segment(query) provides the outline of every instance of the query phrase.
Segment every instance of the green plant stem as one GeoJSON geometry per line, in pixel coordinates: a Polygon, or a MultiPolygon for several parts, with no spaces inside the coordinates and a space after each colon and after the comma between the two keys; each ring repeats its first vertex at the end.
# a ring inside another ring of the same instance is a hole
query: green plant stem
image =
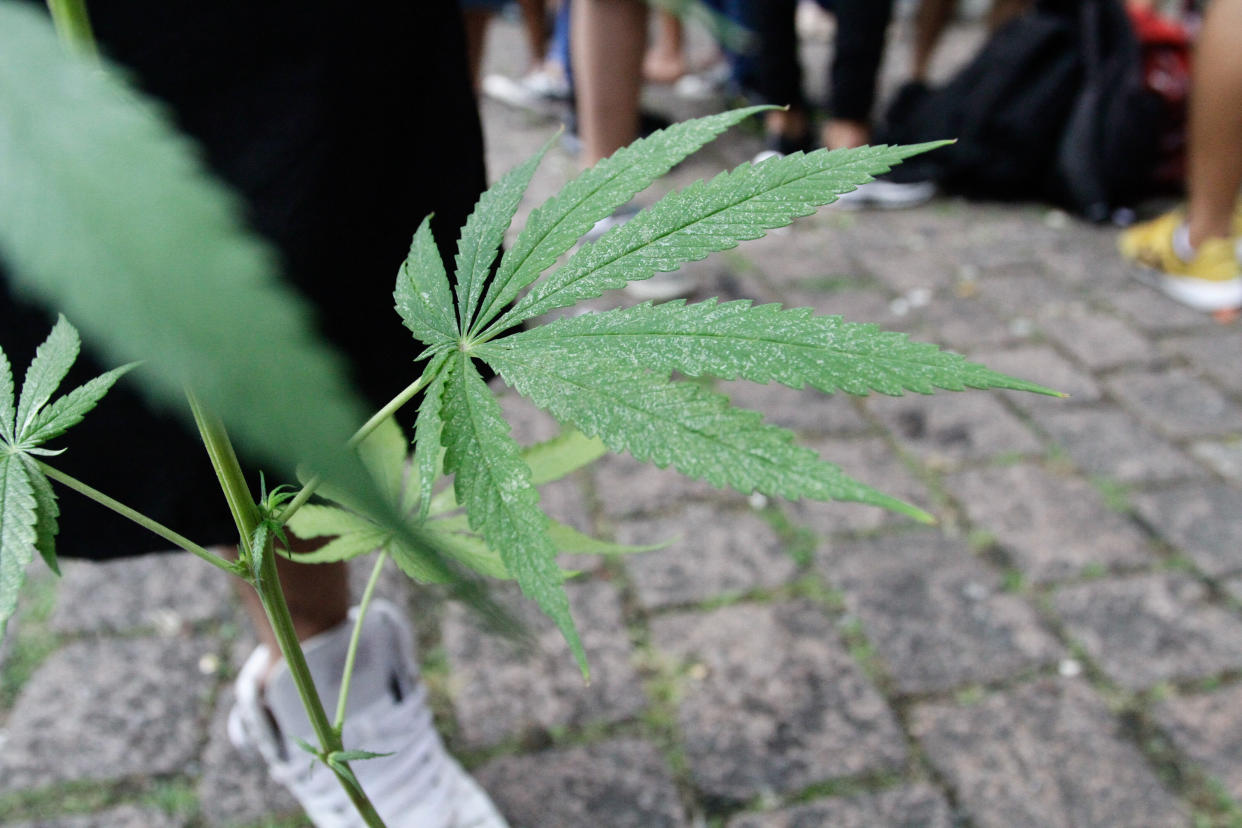
{"type": "Polygon", "coordinates": [[[98,50],[86,5],[85,0],[46,0],[56,30],[62,42],[79,54],[94,59],[98,59],[98,50]]]}
{"type": "MultiPolygon", "coordinates": [[[[355,448],[385,420],[407,403],[432,380],[425,370],[421,376],[408,386],[375,414],[357,430],[347,443],[349,448],[355,448]]],[[[311,497],[322,481],[320,475],[314,475],[286,506],[276,518],[278,524],[285,525],[293,516],[311,497]]]]}
{"type": "Polygon", "coordinates": [[[351,680],[363,623],[384,565],[388,558],[388,551],[382,550],[378,555],[359,605],[344,667],[334,723],[334,727],[339,735],[344,723],[351,680]]]}
{"type": "Polygon", "coordinates": [[[148,517],[69,475],[54,468],[40,461],[36,462],[41,471],[51,479],[77,492],[137,524],[182,549],[231,574],[236,574],[230,562],[148,517]]]}
{"type": "MultiPolygon", "coordinates": [[[[321,758],[344,749],[339,734],[328,719],[297,636],[291,614],[279,581],[275,558],[270,549],[263,555],[259,575],[253,582],[290,675],[293,680],[318,741],[321,758]]],[[[192,391],[186,390],[196,424],[215,469],[243,543],[247,550],[260,518],[258,508],[253,500],[223,423],[204,408],[192,391]]],[[[383,828],[384,824],[365,793],[350,778],[352,773],[345,762],[339,763],[347,773],[327,762],[367,825],[373,828],[383,828]]]]}

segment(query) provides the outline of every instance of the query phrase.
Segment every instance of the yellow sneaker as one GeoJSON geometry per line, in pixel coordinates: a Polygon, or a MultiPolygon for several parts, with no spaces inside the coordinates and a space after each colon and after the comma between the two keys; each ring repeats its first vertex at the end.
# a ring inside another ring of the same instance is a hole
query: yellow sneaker
{"type": "Polygon", "coordinates": [[[1159,271],[1151,283],[1170,297],[1197,310],[1216,311],[1242,307],[1242,278],[1234,239],[1208,239],[1200,244],[1191,260],[1183,260],[1174,249],[1173,236],[1185,218],[1180,211],[1174,211],[1127,229],[1118,238],[1118,248],[1123,257],[1159,271]]]}

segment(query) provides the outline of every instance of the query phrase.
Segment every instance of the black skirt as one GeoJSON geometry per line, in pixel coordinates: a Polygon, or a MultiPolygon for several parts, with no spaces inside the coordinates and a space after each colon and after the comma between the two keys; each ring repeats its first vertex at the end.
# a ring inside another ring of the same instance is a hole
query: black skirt
{"type": "MultiPolygon", "coordinates": [[[[481,130],[468,76],[457,0],[356,4],[326,0],[193,0],[94,0],[89,8],[100,45],[145,91],[166,102],[177,125],[200,143],[207,164],[244,197],[251,226],[272,241],[282,255],[286,274],[315,304],[321,331],[349,358],[358,390],[378,408],[418,376],[413,359],[420,349],[393,311],[392,287],[416,226],[429,212],[445,260],[450,263],[459,229],[485,184],[481,130]]],[[[125,378],[85,420],[57,443],[69,449],[52,464],[205,545],[236,542],[236,533],[203,448],[183,416],[149,410],[125,378]]],[[[57,546],[60,555],[101,559],[158,550],[168,544],[72,492],[60,490],[61,528],[57,546]]],[[[0,340],[19,377],[50,328],[56,309],[27,306],[10,293],[0,264],[0,340]]],[[[67,382],[81,382],[105,370],[89,358],[90,344],[67,382]]]]}

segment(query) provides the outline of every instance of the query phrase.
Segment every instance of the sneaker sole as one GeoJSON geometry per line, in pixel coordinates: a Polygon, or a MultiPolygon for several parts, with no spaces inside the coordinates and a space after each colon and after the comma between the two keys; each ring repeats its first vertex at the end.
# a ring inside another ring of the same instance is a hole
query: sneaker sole
{"type": "Polygon", "coordinates": [[[1171,298],[1195,310],[1207,312],[1242,309],[1242,277],[1220,282],[1171,276],[1155,270],[1139,270],[1134,273],[1137,280],[1160,291],[1171,298]]]}

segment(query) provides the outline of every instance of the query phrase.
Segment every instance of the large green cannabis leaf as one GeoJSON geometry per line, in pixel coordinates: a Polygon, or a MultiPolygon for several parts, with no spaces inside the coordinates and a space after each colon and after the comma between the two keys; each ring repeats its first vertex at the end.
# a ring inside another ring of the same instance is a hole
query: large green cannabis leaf
{"type": "Polygon", "coordinates": [[[55,494],[36,457],[61,453],[43,444],[61,435],[84,417],[132,365],[113,369],[53,401],[53,397],[79,354],[80,340],[76,331],[61,315],[27,369],[19,399],[15,400],[15,383],[9,358],[0,347],[0,636],[15,608],[18,591],[36,551],[53,571],[59,571],[54,546],[59,511],[55,494]]]}
{"type": "Polygon", "coordinates": [[[313,332],[308,303],[280,281],[275,256],[265,243],[244,229],[237,199],[206,173],[195,147],[172,127],[163,110],[125,83],[121,72],[66,53],[48,21],[27,3],[0,2],[0,205],[0,249],[14,287],[65,313],[113,363],[145,360],[143,389],[162,401],[180,404],[185,384],[223,418],[244,446],[264,461],[288,470],[300,462],[341,469],[354,480],[365,476],[338,451],[364,417],[364,408],[347,385],[342,362],[313,332]]]}
{"type": "Polygon", "coordinates": [[[511,329],[538,316],[726,249],[809,214],[911,155],[938,146],[875,147],[797,154],[735,169],[666,197],[592,243],[583,243],[560,267],[547,272],[598,221],[723,130],[762,108],[729,112],[679,124],[640,140],[586,171],[536,210],[486,282],[503,234],[546,146],[482,197],[461,236],[452,288],[425,222],[397,279],[396,306],[405,324],[427,348],[431,378],[419,415],[416,452],[424,516],[460,502],[466,509],[466,527],[497,553],[479,557],[479,570],[500,564],[560,627],[585,672],[585,661],[555,560],[559,528],[538,507],[537,474],[509,434],[509,428],[474,363],[481,360],[536,405],[611,448],[740,492],[870,503],[930,521],[926,513],[850,478],[839,468],[796,444],[793,432],[763,423],[761,414],[733,407],[727,398],[677,376],[740,379],[856,394],[995,387],[1053,393],[871,325],[748,301],[650,304],[562,319],[518,333],[511,329]],[[454,475],[454,489],[428,499],[442,446],[444,471],[454,475]],[[455,288],[457,320],[446,304],[455,288]]]}

